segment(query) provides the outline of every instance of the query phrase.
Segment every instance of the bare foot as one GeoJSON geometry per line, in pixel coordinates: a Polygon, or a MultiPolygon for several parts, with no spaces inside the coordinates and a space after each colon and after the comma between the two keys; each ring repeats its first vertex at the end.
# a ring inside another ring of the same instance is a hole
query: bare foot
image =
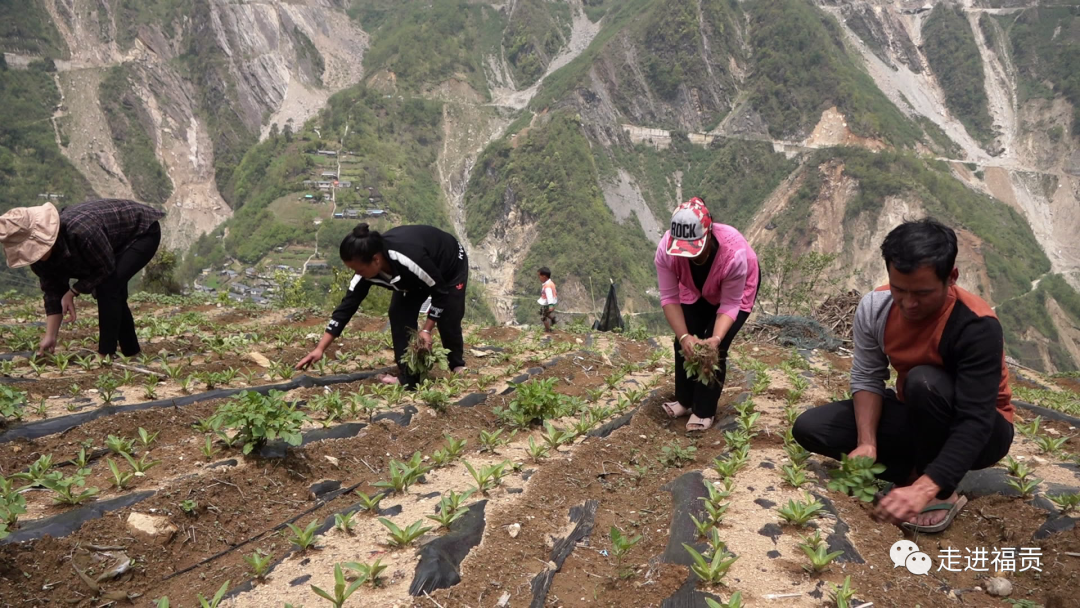
{"type": "MultiPolygon", "coordinates": [[[[946,510],[935,510],[915,516],[910,522],[919,526],[932,526],[940,522],[946,518],[949,512],[946,510]]],[[[954,504],[959,500],[959,496],[954,492],[950,497],[944,500],[933,499],[927,506],[934,504],[939,504],[945,502],[954,504]]]]}
{"type": "Polygon", "coordinates": [[[388,384],[390,385],[397,384],[401,384],[398,378],[394,376],[388,375],[390,374],[386,374],[379,377],[379,381],[384,384],[388,384]]]}
{"type": "Polygon", "coordinates": [[[454,374],[458,374],[462,373],[466,370],[466,366],[460,366],[453,368],[452,371],[454,374]]]}

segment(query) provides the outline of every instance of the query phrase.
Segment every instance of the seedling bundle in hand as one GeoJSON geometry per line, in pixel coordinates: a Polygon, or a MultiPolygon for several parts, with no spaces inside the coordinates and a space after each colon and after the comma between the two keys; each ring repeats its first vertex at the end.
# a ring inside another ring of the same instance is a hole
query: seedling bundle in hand
{"type": "Polygon", "coordinates": [[[684,369],[689,379],[698,381],[704,384],[708,385],[713,383],[720,368],[719,353],[717,349],[706,343],[698,342],[690,350],[683,349],[684,363],[684,369]]]}
{"type": "Polygon", "coordinates": [[[886,469],[885,465],[879,463],[875,464],[871,458],[863,456],[850,457],[842,455],[841,468],[828,471],[831,479],[828,484],[829,490],[839,491],[858,498],[864,502],[872,502],[879,488],[876,477],[886,469]]]}
{"type": "Polygon", "coordinates": [[[447,357],[449,350],[433,343],[430,349],[425,347],[420,340],[419,332],[414,332],[406,349],[403,360],[409,373],[423,379],[427,378],[431,371],[437,367],[445,371],[449,369],[447,357]]]}

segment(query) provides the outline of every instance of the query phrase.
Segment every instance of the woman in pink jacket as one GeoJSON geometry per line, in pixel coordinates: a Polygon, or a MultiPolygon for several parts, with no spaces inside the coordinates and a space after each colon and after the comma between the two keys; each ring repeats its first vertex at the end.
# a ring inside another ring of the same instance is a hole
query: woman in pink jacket
{"type": "Polygon", "coordinates": [[[666,413],[673,418],[692,413],[686,426],[688,431],[705,431],[712,425],[726,376],[726,360],[730,344],[748,317],[755,303],[760,276],[757,256],[741,233],[731,226],[715,223],[703,201],[696,197],[680,205],[672,215],[671,228],[661,239],[655,258],[661,301],[666,319],[675,333],[676,401],[662,404],[666,413]],[[719,351],[720,368],[713,383],[707,385],[687,377],[684,367],[683,349],[690,349],[699,343],[706,343],[719,351]]]}

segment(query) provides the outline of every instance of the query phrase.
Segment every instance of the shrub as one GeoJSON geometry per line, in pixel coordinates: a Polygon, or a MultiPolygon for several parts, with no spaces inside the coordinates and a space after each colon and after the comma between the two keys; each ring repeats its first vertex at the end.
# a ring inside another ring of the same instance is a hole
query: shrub
{"type": "Polygon", "coordinates": [[[548,378],[528,381],[518,384],[513,384],[516,395],[507,408],[494,408],[493,412],[506,422],[520,428],[528,427],[535,422],[541,423],[546,420],[561,417],[568,414],[568,402],[566,396],[555,392],[553,388],[558,378],[548,378]]]}
{"type": "Polygon", "coordinates": [[[284,401],[283,392],[272,390],[265,396],[253,391],[245,391],[218,409],[214,416],[216,422],[220,422],[221,428],[233,428],[238,430],[238,439],[243,442],[243,453],[248,454],[254,449],[270,441],[280,438],[289,445],[296,446],[301,443],[300,427],[311,419],[303,412],[298,410],[296,404],[284,401]]]}

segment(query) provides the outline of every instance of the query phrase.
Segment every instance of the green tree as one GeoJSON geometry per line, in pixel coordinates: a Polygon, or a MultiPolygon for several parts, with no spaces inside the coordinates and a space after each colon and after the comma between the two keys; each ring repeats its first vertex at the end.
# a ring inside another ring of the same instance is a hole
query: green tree
{"type": "Polygon", "coordinates": [[[770,246],[759,250],[759,263],[761,271],[760,297],[765,304],[764,309],[771,309],[773,315],[787,314],[802,315],[810,315],[829,290],[840,282],[839,278],[827,279],[824,272],[837,260],[837,255],[810,251],[803,254],[795,254],[789,248],[770,246]]]}
{"type": "Polygon", "coordinates": [[[144,269],[142,283],[142,289],[147,292],[174,295],[181,293],[181,286],[174,276],[178,260],[177,255],[173,252],[166,249],[160,249],[154,257],[144,269]]]}

